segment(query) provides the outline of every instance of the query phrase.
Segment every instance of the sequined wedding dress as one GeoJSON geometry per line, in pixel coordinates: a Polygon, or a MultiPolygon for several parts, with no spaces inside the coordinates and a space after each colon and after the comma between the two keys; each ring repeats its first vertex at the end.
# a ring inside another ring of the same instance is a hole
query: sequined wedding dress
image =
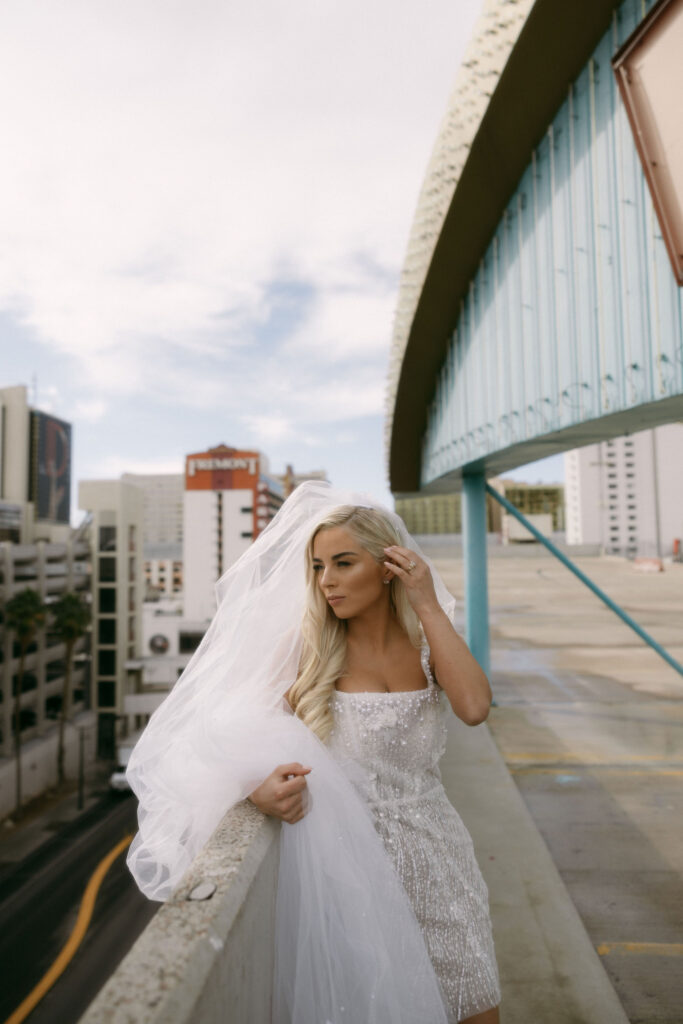
{"type": "Polygon", "coordinates": [[[446,698],[433,679],[429,666],[429,649],[424,646],[421,660],[428,686],[417,691],[351,693],[336,691],[331,701],[334,725],[327,747],[351,779],[372,812],[375,825],[407,893],[444,996],[451,1024],[496,1006],[501,1000],[489,917],[487,889],[476,862],[471,837],[444,791],[438,765],[446,746],[446,698]]]}

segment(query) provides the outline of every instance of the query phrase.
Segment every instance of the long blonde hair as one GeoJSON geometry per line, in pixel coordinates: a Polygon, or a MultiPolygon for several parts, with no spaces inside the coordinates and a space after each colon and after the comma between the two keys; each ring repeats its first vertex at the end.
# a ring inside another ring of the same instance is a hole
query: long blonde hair
{"type": "MultiPolygon", "coordinates": [[[[306,548],[306,569],[307,599],[302,625],[303,645],[298,676],[288,695],[289,702],[298,717],[324,741],[332,728],[332,716],[329,704],[336,682],[345,672],[347,649],[347,622],[337,618],[321,590],[313,566],[313,545],[318,532],[335,527],[342,527],[348,530],[358,542],[380,565],[386,560],[385,547],[401,543],[402,539],[396,527],[380,510],[362,506],[347,505],[336,508],[315,526],[306,548]]],[[[421,646],[421,627],[400,580],[394,576],[389,587],[391,610],[415,647],[421,646]]]]}

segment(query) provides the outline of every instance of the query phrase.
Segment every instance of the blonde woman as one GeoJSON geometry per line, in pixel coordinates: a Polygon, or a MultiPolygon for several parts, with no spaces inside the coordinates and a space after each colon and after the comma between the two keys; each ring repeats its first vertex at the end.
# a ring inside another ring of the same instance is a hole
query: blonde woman
{"type": "Polygon", "coordinates": [[[127,775],[139,799],[139,829],[127,861],[141,889],[152,899],[171,899],[192,861],[232,805],[248,796],[264,813],[282,820],[274,945],[273,1024],[450,1024],[463,1021],[497,1024],[499,995],[486,892],[467,831],[444,793],[437,766],[445,745],[446,700],[460,719],[473,725],[486,719],[491,697],[488,680],[451,624],[453,600],[398,518],[366,496],[336,491],[326,484],[308,482],[289,497],[266,530],[217,585],[218,610],[204,640],[173,691],[153,716],[131,759],[127,775]]]}
{"type": "MultiPolygon", "coordinates": [[[[308,598],[303,625],[303,652],[299,676],[286,697],[295,714],[318,735],[342,766],[348,762],[362,769],[358,789],[373,813],[375,824],[411,901],[448,1006],[450,1021],[497,1024],[499,995],[485,886],[474,857],[470,835],[448,800],[440,780],[438,765],[445,743],[443,694],[460,720],[475,726],[486,719],[492,698],[488,680],[438,603],[430,570],[416,552],[402,546],[390,521],[378,510],[347,505],[330,513],[315,527],[306,551],[308,598]]],[[[305,815],[308,767],[298,763],[279,765],[251,795],[252,802],[264,812],[295,826],[305,815]]]]}

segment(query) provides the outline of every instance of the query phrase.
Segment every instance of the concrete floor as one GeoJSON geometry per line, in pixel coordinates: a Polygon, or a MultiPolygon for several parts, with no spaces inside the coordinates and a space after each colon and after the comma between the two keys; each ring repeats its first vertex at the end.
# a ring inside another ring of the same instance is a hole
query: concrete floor
{"type": "MultiPolygon", "coordinates": [[[[492,735],[544,840],[632,1024],[682,1024],[683,1007],[683,679],[650,649],[552,556],[492,557],[488,563],[492,627],[492,680],[496,703],[489,720],[492,735]]],[[[683,663],[683,564],[668,565],[662,574],[642,574],[621,558],[578,558],[579,566],[679,660],[683,663]]],[[[436,557],[438,567],[455,596],[462,596],[462,561],[436,557]]]]}

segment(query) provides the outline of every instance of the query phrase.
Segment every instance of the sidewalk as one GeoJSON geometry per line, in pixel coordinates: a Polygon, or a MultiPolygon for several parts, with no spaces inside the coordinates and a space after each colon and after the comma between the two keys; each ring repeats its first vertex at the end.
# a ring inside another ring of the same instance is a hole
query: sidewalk
{"type": "Polygon", "coordinates": [[[502,986],[501,1024],[628,1024],[628,1020],[545,845],[486,726],[467,727],[452,716],[447,749],[441,764],[443,781],[451,799],[472,835],[479,863],[488,886],[495,941],[502,986]]]}
{"type": "Polygon", "coordinates": [[[13,817],[0,823],[0,877],[23,861],[67,826],[88,813],[109,792],[110,765],[103,766],[95,765],[87,774],[85,781],[84,802],[83,808],[79,810],[77,784],[73,782],[73,789],[60,795],[44,795],[24,807],[24,816],[14,824],[9,824],[13,817]]]}

